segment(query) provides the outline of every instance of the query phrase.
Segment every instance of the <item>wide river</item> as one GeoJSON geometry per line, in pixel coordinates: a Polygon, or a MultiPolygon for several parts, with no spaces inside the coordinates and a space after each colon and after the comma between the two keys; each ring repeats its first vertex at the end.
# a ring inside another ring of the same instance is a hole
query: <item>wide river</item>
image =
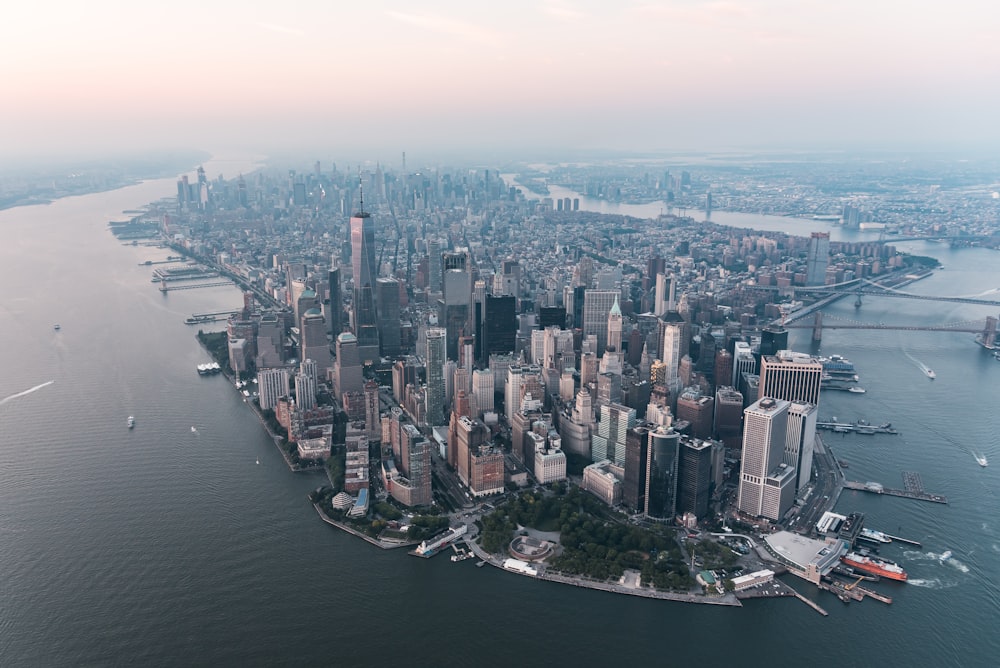
{"type": "MultiPolygon", "coordinates": [[[[827,438],[852,478],[900,488],[902,470],[919,472],[927,490],[949,496],[949,506],[845,492],[837,510],[866,512],[869,526],[923,541],[921,550],[890,546],[885,552],[909,570],[909,585],[877,584],[895,599],[891,607],[870,600],[847,605],[796,580],[790,583],[831,612],[825,619],[794,599],[758,601],[737,609],[646,600],[545,583],[464,562],[414,559],[399,551],[383,552],[320,522],[305,496],[323,477],[290,473],[246,405],[222,377],[199,378],[194,367],[207,359],[183,318],[192,313],[236,307],[241,297],[233,287],[159,293],[142,261],[164,257],[163,249],[121,245],[107,230],[106,222],[176,190],[172,178],[0,213],[0,332],[0,655],[2,666],[123,665],[581,665],[782,665],[993,666],[1000,652],[995,626],[1000,610],[1000,521],[998,517],[1000,412],[995,410],[1000,366],[963,334],[840,330],[827,332],[821,350],[853,359],[868,394],[828,393],[822,397],[821,415],[893,423],[902,434],[827,438]],[[981,469],[972,452],[984,452],[994,465],[981,469]],[[921,363],[937,371],[935,382],[922,375],[921,363]],[[126,416],[136,416],[135,430],[126,429],[126,416]]],[[[910,250],[940,258],[946,268],[909,289],[927,294],[969,295],[1000,287],[1000,254],[982,250],[913,243],[910,250]]],[[[997,313],[983,306],[870,298],[859,311],[846,299],[827,313],[853,319],[908,323],[955,322],[997,313]]],[[[206,165],[210,178],[249,170],[245,161],[217,161],[206,165]]],[[[777,230],[796,221],[753,216],[740,225],[777,230]]],[[[736,223],[731,217],[716,211],[715,222],[736,223]]],[[[796,347],[809,345],[804,331],[796,347]]]]}

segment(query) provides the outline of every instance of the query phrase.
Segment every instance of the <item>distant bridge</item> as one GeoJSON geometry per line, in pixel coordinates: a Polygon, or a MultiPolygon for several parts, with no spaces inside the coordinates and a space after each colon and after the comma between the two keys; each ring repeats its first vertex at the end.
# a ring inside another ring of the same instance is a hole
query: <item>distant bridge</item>
{"type": "Polygon", "coordinates": [[[931,325],[914,325],[865,322],[825,315],[822,311],[815,311],[812,323],[800,322],[786,322],[783,326],[787,329],[813,329],[813,342],[820,342],[823,329],[887,330],[898,331],[934,331],[978,334],[976,341],[985,348],[992,350],[997,347],[997,317],[989,316],[984,319],[931,325]]]}

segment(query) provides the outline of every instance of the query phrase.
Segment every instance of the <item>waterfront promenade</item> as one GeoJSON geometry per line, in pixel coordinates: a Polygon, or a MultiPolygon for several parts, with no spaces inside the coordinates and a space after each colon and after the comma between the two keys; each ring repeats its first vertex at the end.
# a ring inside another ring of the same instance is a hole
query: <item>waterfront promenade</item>
{"type": "Polygon", "coordinates": [[[502,561],[484,551],[481,547],[471,540],[467,540],[466,544],[479,559],[506,572],[542,580],[575,586],[583,588],[654,599],[723,606],[742,607],[742,603],[731,592],[720,596],[711,596],[688,593],[667,592],[645,587],[631,587],[611,582],[593,580],[576,576],[568,576],[541,570],[536,575],[532,575],[504,568],[502,561]]]}

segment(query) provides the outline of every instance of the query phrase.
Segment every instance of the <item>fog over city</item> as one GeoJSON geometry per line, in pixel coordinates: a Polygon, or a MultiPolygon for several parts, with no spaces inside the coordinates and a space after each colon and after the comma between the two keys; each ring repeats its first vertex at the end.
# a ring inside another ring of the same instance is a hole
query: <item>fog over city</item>
{"type": "Polygon", "coordinates": [[[0,109],[0,140],[7,155],[78,155],[179,147],[335,154],[371,160],[395,158],[405,149],[414,157],[481,153],[486,157],[552,154],[562,150],[636,152],[781,148],[819,150],[969,150],[996,146],[1000,48],[995,40],[1000,8],[983,2],[804,2],[787,0],[635,2],[514,1],[501,3],[425,2],[215,2],[79,3],[59,0],[10,6],[0,27],[4,103],[0,109]]]}

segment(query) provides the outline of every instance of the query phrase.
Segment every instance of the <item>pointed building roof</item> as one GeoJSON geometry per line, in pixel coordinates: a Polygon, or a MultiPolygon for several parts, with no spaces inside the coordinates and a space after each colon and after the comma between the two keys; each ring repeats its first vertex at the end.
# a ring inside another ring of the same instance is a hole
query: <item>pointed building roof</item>
{"type": "Polygon", "coordinates": [[[615,300],[608,315],[621,317],[622,313],[620,309],[617,294],[615,300]]]}

